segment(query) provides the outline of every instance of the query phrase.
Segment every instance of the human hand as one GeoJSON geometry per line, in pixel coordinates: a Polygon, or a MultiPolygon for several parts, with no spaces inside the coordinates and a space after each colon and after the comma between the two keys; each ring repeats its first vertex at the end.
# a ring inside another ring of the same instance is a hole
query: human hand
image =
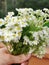
{"type": "Polygon", "coordinates": [[[16,56],[10,54],[7,49],[3,44],[0,44],[0,65],[10,65],[14,63],[21,63],[26,65],[26,61],[31,57],[31,54],[23,55],[25,54],[23,54],[16,56]]]}

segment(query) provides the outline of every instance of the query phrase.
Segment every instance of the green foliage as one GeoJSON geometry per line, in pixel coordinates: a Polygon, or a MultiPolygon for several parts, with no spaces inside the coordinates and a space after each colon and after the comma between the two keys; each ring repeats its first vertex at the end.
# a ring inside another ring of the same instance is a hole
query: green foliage
{"type": "Polygon", "coordinates": [[[14,43],[12,40],[11,44],[13,49],[12,54],[14,55],[25,54],[28,52],[29,52],[29,45],[30,44],[26,45],[21,42],[17,43],[14,43]]]}
{"type": "Polygon", "coordinates": [[[49,28],[49,22],[47,22],[44,24],[44,26],[48,26],[49,28]]]}
{"type": "Polygon", "coordinates": [[[3,13],[1,9],[0,11],[0,18],[3,18],[5,15],[4,11],[3,13]]]}
{"type": "Polygon", "coordinates": [[[45,7],[48,7],[49,9],[49,0],[17,0],[17,7],[20,8],[21,7],[22,8],[27,7],[35,9],[41,9],[45,7]]]}
{"type": "MultiPolygon", "coordinates": [[[[49,0],[7,0],[7,12],[10,11],[15,11],[15,8],[29,8],[38,9],[49,8],[49,0]]],[[[0,14],[0,17],[4,17],[5,13],[3,12],[1,13],[0,11],[1,16],[0,14]]],[[[0,8],[1,10],[1,6],[0,8]]]]}

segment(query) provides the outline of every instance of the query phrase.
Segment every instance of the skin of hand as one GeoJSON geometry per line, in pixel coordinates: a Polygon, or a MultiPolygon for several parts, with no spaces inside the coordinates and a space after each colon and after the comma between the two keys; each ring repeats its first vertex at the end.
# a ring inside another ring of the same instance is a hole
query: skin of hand
{"type": "MultiPolygon", "coordinates": [[[[21,63],[21,65],[28,65],[28,60],[30,59],[31,55],[32,54],[28,54],[26,55],[22,54],[18,56],[11,55],[7,50],[7,49],[3,43],[0,43],[0,65],[10,65],[14,63],[21,63]]],[[[46,50],[46,53],[44,58],[49,58],[49,47],[48,47],[44,50],[46,50]]]]}
{"type": "Polygon", "coordinates": [[[46,50],[45,48],[46,53],[44,57],[44,58],[48,58],[49,60],[49,46],[47,46],[46,50]]]}
{"type": "Polygon", "coordinates": [[[24,61],[26,62],[21,63],[21,65],[28,65],[29,61],[24,61]]]}
{"type": "Polygon", "coordinates": [[[4,44],[3,46],[3,43],[0,43],[0,65],[10,65],[14,63],[21,63],[21,65],[27,65],[28,63],[27,59],[28,60],[29,60],[31,56],[31,54],[23,55],[25,54],[23,54],[16,56],[10,54],[4,44]]]}

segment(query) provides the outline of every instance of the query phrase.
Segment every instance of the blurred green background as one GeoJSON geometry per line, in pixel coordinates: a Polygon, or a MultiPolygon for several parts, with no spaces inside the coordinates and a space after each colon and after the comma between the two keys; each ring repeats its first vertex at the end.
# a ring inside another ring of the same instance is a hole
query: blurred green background
{"type": "Polygon", "coordinates": [[[37,9],[49,8],[49,0],[0,0],[0,18],[3,17],[8,13],[6,12],[13,11],[16,13],[14,14],[18,14],[15,12],[15,8],[33,8],[34,10],[37,9]]]}

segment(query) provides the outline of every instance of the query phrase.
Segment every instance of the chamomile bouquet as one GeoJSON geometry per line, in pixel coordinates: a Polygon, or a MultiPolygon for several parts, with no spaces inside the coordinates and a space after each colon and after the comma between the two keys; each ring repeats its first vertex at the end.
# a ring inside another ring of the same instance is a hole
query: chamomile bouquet
{"type": "Polygon", "coordinates": [[[5,18],[4,16],[4,19],[0,18],[0,42],[3,42],[6,46],[9,52],[14,55],[26,54],[29,53],[27,54],[32,53],[36,56],[40,58],[42,58],[43,57],[45,53],[45,49],[48,44],[49,46],[49,9],[45,8],[42,10],[38,9],[40,10],[34,10],[31,8],[21,8],[23,9],[19,8],[20,9],[16,8],[17,12],[18,12],[17,16],[14,16],[14,12],[8,12],[8,16],[7,14],[5,18]]]}

